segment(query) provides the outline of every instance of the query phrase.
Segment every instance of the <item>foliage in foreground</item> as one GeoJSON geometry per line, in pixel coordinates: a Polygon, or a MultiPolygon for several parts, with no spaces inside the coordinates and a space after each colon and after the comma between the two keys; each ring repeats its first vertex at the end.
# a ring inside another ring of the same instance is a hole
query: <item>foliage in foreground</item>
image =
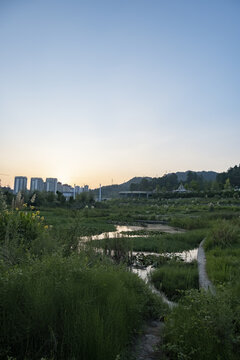
{"type": "Polygon", "coordinates": [[[187,263],[179,260],[172,259],[152,272],[151,276],[151,280],[156,288],[162,291],[166,294],[168,298],[174,301],[178,300],[181,296],[184,290],[188,290],[194,288],[198,288],[198,273],[197,266],[196,262],[187,263]]]}
{"type": "Polygon", "coordinates": [[[40,256],[51,253],[57,249],[57,243],[54,238],[50,238],[49,228],[48,225],[44,225],[44,218],[41,216],[39,211],[11,211],[5,210],[0,213],[0,259],[10,266],[24,262],[30,257],[36,256],[40,256]]]}
{"type": "Polygon", "coordinates": [[[240,327],[240,320],[239,311],[240,307],[239,292],[235,295],[230,291],[219,291],[216,296],[212,296],[210,293],[191,290],[180,302],[179,306],[174,308],[172,312],[167,318],[166,323],[164,343],[165,347],[170,359],[189,360],[195,359],[200,360],[210,360],[215,359],[222,360],[226,359],[231,360],[239,359],[240,343],[239,333],[240,327]]]}
{"type": "Polygon", "coordinates": [[[94,255],[81,254],[64,258],[56,255],[35,261],[29,264],[7,268],[2,263],[0,283],[0,320],[1,324],[0,337],[0,357],[14,356],[18,359],[39,359],[43,357],[48,357],[60,359],[82,359],[101,360],[114,359],[128,343],[131,335],[139,329],[144,316],[156,315],[156,309],[161,312],[161,303],[155,299],[143,282],[135,275],[126,271],[118,266],[94,260],[94,255]]]}

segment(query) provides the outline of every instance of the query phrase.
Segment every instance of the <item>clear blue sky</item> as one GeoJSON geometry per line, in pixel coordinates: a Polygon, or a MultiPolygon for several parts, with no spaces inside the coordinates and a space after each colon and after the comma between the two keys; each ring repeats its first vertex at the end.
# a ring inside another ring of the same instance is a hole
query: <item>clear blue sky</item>
{"type": "Polygon", "coordinates": [[[240,0],[113,0],[109,1],[53,0],[0,0],[0,171],[3,184],[12,183],[14,175],[57,177],[64,182],[80,184],[88,183],[93,187],[101,184],[119,183],[134,176],[160,176],[167,172],[191,170],[211,170],[222,171],[240,162],[240,0]]]}

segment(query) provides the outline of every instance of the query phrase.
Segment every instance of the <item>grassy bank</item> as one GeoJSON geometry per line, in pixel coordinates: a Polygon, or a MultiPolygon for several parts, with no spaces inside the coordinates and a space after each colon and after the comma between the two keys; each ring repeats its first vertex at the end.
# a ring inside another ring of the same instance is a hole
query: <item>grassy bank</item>
{"type": "Polygon", "coordinates": [[[205,236],[207,231],[203,229],[199,230],[194,230],[184,233],[169,234],[163,233],[152,235],[146,237],[128,238],[120,238],[97,240],[91,242],[94,247],[109,249],[110,250],[115,250],[117,246],[121,246],[127,251],[141,251],[161,253],[166,252],[179,252],[189,250],[196,248],[205,236]]]}
{"type": "Polygon", "coordinates": [[[204,199],[199,199],[117,200],[82,209],[60,208],[40,208],[40,214],[34,210],[25,209],[0,213],[0,322],[0,358],[6,359],[11,357],[24,360],[47,358],[54,359],[114,360],[124,353],[134,336],[139,332],[145,319],[165,316],[165,330],[164,344],[166,353],[170,359],[214,359],[236,359],[240,349],[240,326],[239,309],[240,289],[238,284],[240,272],[239,255],[239,201],[231,199],[204,199]],[[186,233],[174,234],[150,233],[148,238],[144,237],[146,232],[137,233],[138,238],[107,239],[100,241],[92,241],[93,246],[116,251],[119,262],[123,260],[120,255],[129,251],[168,252],[179,252],[195,248],[206,235],[207,271],[212,281],[219,286],[216,297],[197,290],[196,264],[185,264],[181,261],[167,260],[163,257],[140,257],[139,264],[154,263],[157,268],[153,275],[152,279],[157,287],[165,292],[171,299],[178,300],[179,305],[169,314],[160,300],[151,294],[145,284],[135,275],[127,271],[126,266],[118,265],[102,254],[98,254],[90,249],[79,252],[79,237],[92,235],[115,230],[114,223],[134,222],[139,220],[169,220],[174,225],[187,229],[186,233]],[[187,289],[193,290],[178,293],[187,289]],[[227,223],[219,223],[219,219],[227,223]]]}
{"type": "Polygon", "coordinates": [[[213,224],[209,230],[205,244],[205,248],[207,261],[207,273],[215,285],[217,291],[215,297],[206,291],[193,291],[187,292],[185,296],[180,299],[179,306],[173,310],[171,314],[167,317],[164,340],[166,352],[171,359],[192,359],[209,360],[213,359],[225,360],[223,359],[235,360],[239,358],[240,344],[240,288],[239,284],[240,268],[240,263],[239,259],[240,251],[240,237],[239,218],[229,216],[229,220],[218,218],[218,221],[213,224]]]}
{"type": "Polygon", "coordinates": [[[137,276],[107,262],[99,262],[94,255],[80,254],[65,258],[56,255],[9,269],[1,268],[0,288],[1,292],[0,303],[1,312],[0,349],[1,358],[12,356],[18,359],[39,359],[43,357],[62,359],[113,359],[124,350],[131,338],[141,327],[143,319],[150,316],[155,316],[164,309],[159,300],[153,296],[143,283],[137,276]]]}
{"type": "Polygon", "coordinates": [[[175,301],[179,300],[183,294],[182,292],[186,290],[198,288],[198,275],[197,264],[196,262],[186,263],[180,260],[172,259],[152,272],[151,276],[151,280],[155,287],[159,290],[163,292],[170,300],[175,301]]]}
{"type": "Polygon", "coordinates": [[[180,301],[178,307],[174,308],[170,315],[167,317],[164,338],[164,346],[166,354],[170,359],[176,360],[183,359],[190,360],[194,359],[201,360],[210,360],[214,359],[225,360],[235,360],[239,359],[240,342],[239,341],[239,327],[240,323],[239,310],[239,291],[236,295],[229,289],[223,289],[218,291],[216,296],[212,296],[209,292],[192,290],[185,295],[180,301]]]}
{"type": "MultiPolygon", "coordinates": [[[[77,248],[79,231],[85,231],[81,221],[81,213],[72,221],[71,226],[66,229],[62,223],[62,229],[68,237],[57,237],[57,219],[67,212],[58,210],[54,216],[56,222],[52,229],[41,212],[24,210],[4,211],[0,215],[0,319],[1,323],[0,334],[0,359],[11,358],[28,360],[45,358],[50,359],[83,359],[90,360],[115,359],[117,355],[123,353],[133,337],[140,331],[144,320],[148,318],[153,318],[164,314],[166,310],[160,299],[153,295],[142,280],[122,266],[118,266],[109,259],[90,250],[78,252],[77,248]]],[[[101,232],[101,226],[97,226],[98,232],[101,232]]],[[[93,222],[100,224],[96,218],[93,222]]],[[[89,231],[94,231],[89,227],[89,231]]]]}
{"type": "Polygon", "coordinates": [[[115,230],[115,226],[107,222],[108,218],[103,210],[93,209],[73,210],[75,209],[55,208],[53,209],[49,208],[41,209],[41,215],[44,216],[45,222],[46,224],[52,226],[53,231],[60,232],[65,232],[72,229],[78,225],[78,229],[77,236],[88,236],[102,233],[115,230]]]}

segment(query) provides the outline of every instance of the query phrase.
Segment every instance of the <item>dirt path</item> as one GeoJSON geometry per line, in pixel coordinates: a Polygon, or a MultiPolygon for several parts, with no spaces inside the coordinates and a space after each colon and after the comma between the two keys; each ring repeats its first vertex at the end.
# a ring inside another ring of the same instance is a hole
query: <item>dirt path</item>
{"type": "Polygon", "coordinates": [[[149,321],[145,326],[143,330],[143,334],[139,337],[134,347],[133,353],[136,360],[144,360],[161,359],[162,355],[163,355],[160,347],[161,345],[162,332],[164,327],[164,323],[161,321],[149,321]]]}
{"type": "Polygon", "coordinates": [[[203,239],[199,246],[197,258],[198,265],[199,281],[199,286],[200,290],[201,288],[207,291],[208,289],[214,296],[215,292],[215,289],[212,283],[209,279],[206,270],[206,258],[203,246],[205,239],[203,239]]]}

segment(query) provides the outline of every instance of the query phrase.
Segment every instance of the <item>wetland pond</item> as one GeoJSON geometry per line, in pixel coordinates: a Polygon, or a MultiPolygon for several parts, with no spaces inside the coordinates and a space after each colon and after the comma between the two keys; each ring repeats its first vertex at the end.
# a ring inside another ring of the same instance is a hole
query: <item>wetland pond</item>
{"type": "MultiPolygon", "coordinates": [[[[85,236],[80,238],[81,243],[85,243],[94,240],[98,240],[120,238],[129,238],[148,237],[148,234],[141,235],[131,234],[131,232],[142,231],[155,231],[161,233],[168,233],[172,234],[183,233],[186,231],[185,230],[173,227],[168,225],[162,224],[148,224],[145,226],[119,225],[116,225],[116,230],[112,232],[101,233],[101,234],[90,236],[85,236]]],[[[150,255],[155,256],[178,257],[187,262],[190,262],[197,259],[198,248],[190,250],[181,252],[174,252],[170,253],[168,252],[164,253],[146,252],[131,252],[135,256],[140,253],[145,256],[150,255]]],[[[144,281],[146,277],[145,272],[141,273],[141,269],[137,269],[138,270],[138,274],[144,281]]]]}
{"type": "MultiPolygon", "coordinates": [[[[85,236],[80,238],[82,244],[93,240],[98,240],[120,238],[128,238],[149,237],[146,234],[142,235],[131,234],[131,232],[142,231],[155,231],[172,234],[183,233],[185,232],[185,230],[173,227],[163,224],[147,224],[147,226],[142,226],[120,225],[116,225],[116,230],[112,232],[107,232],[96,235],[90,236],[85,236]]],[[[133,255],[136,255],[140,253],[145,256],[149,255],[158,256],[174,257],[178,257],[187,262],[190,262],[197,259],[198,248],[190,250],[181,252],[175,252],[171,253],[167,252],[166,253],[144,252],[132,252],[133,255]]]]}
{"type": "MultiPolygon", "coordinates": [[[[184,230],[163,224],[147,224],[146,226],[142,226],[122,225],[116,225],[116,230],[112,232],[108,232],[102,233],[98,235],[86,236],[80,238],[81,241],[86,242],[92,240],[100,240],[109,238],[134,237],[139,237],[139,235],[137,235],[125,234],[131,232],[144,230],[145,231],[156,231],[174,234],[175,233],[182,233],[186,231],[184,230]]],[[[143,236],[147,237],[147,235],[141,235],[143,238],[143,236]]]]}
{"type": "MultiPolygon", "coordinates": [[[[93,240],[128,238],[146,237],[147,238],[150,234],[151,231],[162,233],[167,233],[171,234],[184,233],[185,230],[177,228],[164,224],[146,224],[145,226],[123,225],[116,225],[116,230],[112,232],[101,233],[101,234],[90,236],[85,236],[80,238],[80,243],[83,245],[93,240]],[[138,235],[134,234],[138,231],[144,231],[145,234],[138,235]],[[149,235],[145,233],[149,231],[149,235]]],[[[152,292],[157,294],[161,296],[164,301],[171,307],[175,306],[175,303],[169,301],[163,293],[159,291],[151,284],[149,280],[151,272],[155,270],[153,265],[145,266],[140,266],[134,263],[128,267],[130,271],[138,275],[142,280],[148,284],[152,292]]],[[[190,250],[181,252],[168,252],[164,253],[146,252],[130,252],[134,257],[141,256],[147,256],[149,255],[158,257],[162,256],[170,258],[174,257],[178,257],[186,262],[191,262],[197,260],[198,248],[190,250]]],[[[103,249],[94,249],[99,252],[104,252],[103,249]]],[[[113,257],[114,254],[114,250],[110,252],[113,257]]]]}

